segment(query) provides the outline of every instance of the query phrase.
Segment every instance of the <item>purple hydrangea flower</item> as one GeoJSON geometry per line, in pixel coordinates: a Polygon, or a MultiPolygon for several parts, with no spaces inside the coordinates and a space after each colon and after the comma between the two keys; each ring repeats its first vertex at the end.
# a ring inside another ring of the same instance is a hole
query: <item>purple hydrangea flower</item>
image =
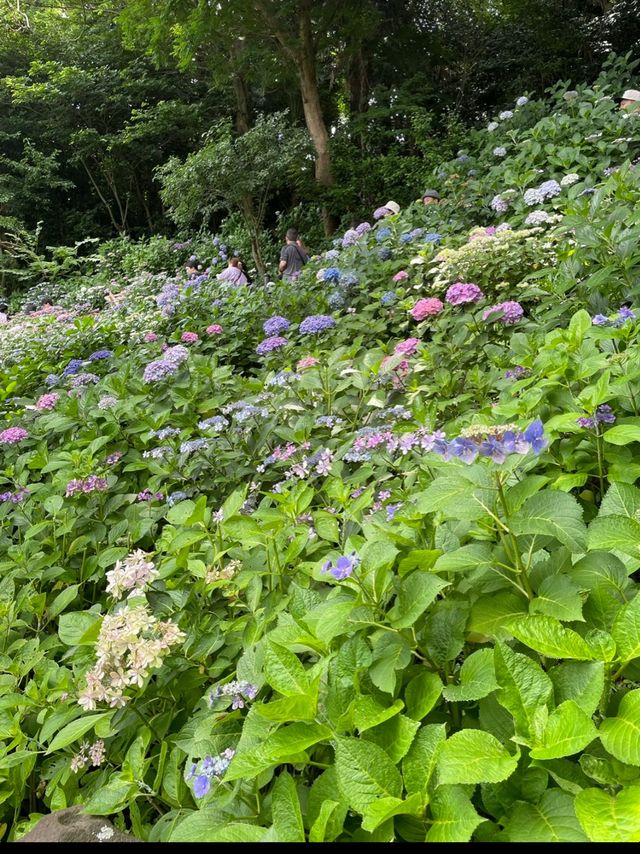
{"type": "Polygon", "coordinates": [[[340,581],[345,579],[351,575],[354,569],[359,564],[359,559],[354,551],[350,556],[341,556],[336,560],[335,565],[330,559],[323,565],[322,570],[323,573],[329,572],[336,580],[340,581]]]}
{"type": "Polygon", "coordinates": [[[548,443],[544,436],[544,427],[542,423],[539,419],[535,419],[524,432],[524,438],[531,446],[532,451],[537,455],[548,445],[548,443]]]}
{"type": "Polygon", "coordinates": [[[598,326],[605,326],[609,324],[609,319],[605,316],[601,314],[598,314],[592,317],[592,324],[598,326]]]}
{"type": "Polygon", "coordinates": [[[476,302],[483,298],[483,294],[481,290],[476,284],[457,282],[448,288],[445,299],[450,305],[457,305],[470,302],[476,302]]]}
{"type": "Polygon", "coordinates": [[[71,359],[63,371],[63,376],[66,377],[77,374],[83,365],[83,361],[78,359],[71,359]]]}
{"type": "Polygon", "coordinates": [[[524,313],[522,306],[518,302],[512,301],[506,301],[492,306],[483,312],[482,319],[487,320],[493,314],[499,311],[503,313],[500,318],[492,318],[498,320],[504,325],[513,325],[521,319],[524,313]]]}
{"type": "Polygon", "coordinates": [[[281,336],[270,336],[259,343],[255,350],[258,355],[266,355],[276,350],[280,349],[288,344],[288,340],[281,336]]]}
{"type": "Polygon", "coordinates": [[[100,360],[109,359],[113,357],[113,352],[108,350],[104,349],[102,350],[98,350],[94,352],[88,357],[88,361],[95,361],[100,360]]]}
{"type": "Polygon", "coordinates": [[[307,317],[300,323],[299,330],[300,334],[317,334],[335,326],[336,322],[333,317],[325,315],[312,315],[307,317]]]}
{"type": "Polygon", "coordinates": [[[274,315],[263,323],[264,334],[269,337],[276,336],[290,328],[290,322],[285,318],[278,315],[274,315]]]}

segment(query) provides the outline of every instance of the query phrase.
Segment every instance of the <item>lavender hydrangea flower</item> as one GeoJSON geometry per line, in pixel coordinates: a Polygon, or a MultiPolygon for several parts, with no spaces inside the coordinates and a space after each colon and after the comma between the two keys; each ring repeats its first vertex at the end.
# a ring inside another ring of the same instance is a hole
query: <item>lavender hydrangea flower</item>
{"type": "Polygon", "coordinates": [[[533,206],[541,203],[544,201],[544,197],[538,188],[530,188],[525,191],[524,196],[524,200],[525,204],[529,206],[533,206]]]}
{"type": "Polygon", "coordinates": [[[77,374],[84,364],[82,360],[76,359],[71,359],[63,371],[63,376],[68,377],[77,374]]]}
{"type": "Polygon", "coordinates": [[[490,207],[497,213],[505,213],[508,208],[508,202],[499,195],[495,195],[490,203],[490,207]]]}
{"type": "Polygon", "coordinates": [[[288,340],[281,336],[271,336],[260,342],[256,348],[256,353],[261,356],[265,355],[286,346],[288,344],[288,340]]]}
{"type": "Polygon", "coordinates": [[[500,120],[507,120],[512,118],[514,113],[510,110],[505,110],[501,112],[500,111],[499,116],[498,116],[500,120]]]}
{"type": "Polygon", "coordinates": [[[528,103],[529,99],[525,96],[521,96],[517,98],[516,102],[516,106],[520,107],[524,106],[528,103]]]}
{"type": "Polygon", "coordinates": [[[605,326],[609,324],[609,318],[601,314],[598,314],[592,317],[592,324],[598,326],[605,326]]]}
{"type": "Polygon", "coordinates": [[[88,357],[88,361],[93,361],[109,359],[113,357],[113,352],[105,349],[101,350],[98,350],[94,352],[88,357]]]}
{"type": "Polygon", "coordinates": [[[555,197],[561,193],[561,185],[556,181],[552,179],[544,182],[539,186],[538,190],[544,199],[555,197]]]}
{"type": "Polygon", "coordinates": [[[534,211],[528,215],[525,220],[525,225],[532,225],[534,226],[541,225],[549,221],[550,217],[548,213],[544,211],[534,211]]]}
{"type": "Polygon", "coordinates": [[[57,385],[60,380],[59,376],[55,374],[48,374],[44,381],[47,386],[50,387],[57,385]]]}
{"type": "Polygon", "coordinates": [[[276,336],[290,328],[290,322],[285,318],[279,315],[275,315],[264,322],[263,327],[265,335],[269,337],[276,336]]]}
{"type": "Polygon", "coordinates": [[[317,334],[335,326],[336,322],[333,317],[325,315],[312,315],[307,317],[300,323],[299,330],[300,334],[317,334]]]}
{"type": "Polygon", "coordinates": [[[371,224],[365,221],[356,226],[355,230],[360,237],[372,229],[371,224]]]}
{"type": "Polygon", "coordinates": [[[502,317],[493,319],[500,321],[504,325],[513,325],[522,318],[524,311],[522,307],[518,302],[512,301],[506,301],[490,307],[483,312],[482,319],[487,320],[490,316],[499,311],[502,312],[502,317]]]}
{"type": "Polygon", "coordinates": [[[397,297],[395,291],[387,291],[380,296],[380,301],[383,306],[391,305],[396,301],[397,297]]]}

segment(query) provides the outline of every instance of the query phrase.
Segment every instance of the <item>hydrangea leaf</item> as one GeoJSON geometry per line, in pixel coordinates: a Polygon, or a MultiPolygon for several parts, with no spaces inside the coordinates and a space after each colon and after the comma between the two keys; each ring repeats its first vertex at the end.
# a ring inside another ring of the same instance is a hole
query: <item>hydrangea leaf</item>
{"type": "Polygon", "coordinates": [[[338,737],[336,741],[336,769],[339,788],[344,798],[355,811],[364,814],[370,805],[380,798],[400,798],[402,793],[402,781],[398,769],[383,749],[377,745],[356,738],[338,737]]]}
{"type": "Polygon", "coordinates": [[[494,736],[484,731],[467,729],[457,732],[450,736],[440,749],[438,763],[438,778],[441,785],[449,784],[491,782],[499,782],[506,779],[515,771],[520,753],[512,756],[494,736]]]}
{"type": "Polygon", "coordinates": [[[615,797],[598,788],[585,789],[577,795],[575,802],[576,815],[591,842],[640,842],[640,786],[631,786],[622,790],[615,797]]]}
{"type": "Polygon", "coordinates": [[[597,737],[597,731],[590,716],[572,700],[567,700],[559,705],[548,718],[544,731],[540,740],[529,753],[533,759],[554,759],[572,755],[582,750],[597,737]]]}
{"type": "Polygon", "coordinates": [[[473,653],[463,662],[459,676],[459,685],[447,685],[442,692],[444,698],[450,701],[457,701],[478,700],[488,695],[498,687],[495,675],[493,649],[481,649],[473,653]]]}
{"type": "Polygon", "coordinates": [[[547,789],[536,804],[520,801],[515,803],[511,809],[505,828],[503,841],[516,842],[584,842],[588,841],[578,821],[573,796],[558,789],[547,789]]]}
{"type": "Polygon", "coordinates": [[[427,790],[436,769],[440,749],[446,738],[446,731],[445,724],[428,724],[419,730],[409,750],[402,763],[402,772],[407,793],[422,792],[425,804],[427,801],[427,790]]]}
{"type": "Polygon", "coordinates": [[[546,576],[537,589],[536,596],[530,603],[530,614],[542,613],[562,621],[583,621],[582,608],[583,603],[578,587],[564,574],[546,576]]]}
{"type": "Polygon", "coordinates": [[[430,805],[430,810],[433,817],[432,824],[426,836],[426,842],[469,842],[476,827],[484,820],[477,814],[468,795],[461,786],[441,786],[435,794],[430,805]]]}
{"type": "Polygon", "coordinates": [[[553,693],[553,686],[549,677],[536,662],[527,656],[513,651],[506,644],[498,643],[495,648],[495,673],[500,689],[496,696],[499,703],[511,713],[519,736],[535,740],[541,737],[548,715],[548,709],[553,693]]]}
{"type": "Polygon", "coordinates": [[[600,740],[608,752],[620,761],[636,766],[640,766],[640,688],[626,694],[622,699],[616,716],[612,718],[606,718],[602,723],[599,730],[600,740]]]}
{"type": "Polygon", "coordinates": [[[518,535],[530,534],[554,537],[573,552],[585,552],[586,528],[582,519],[582,509],[574,497],[568,494],[554,490],[546,489],[528,498],[520,510],[510,518],[509,524],[512,531],[518,535]]]}

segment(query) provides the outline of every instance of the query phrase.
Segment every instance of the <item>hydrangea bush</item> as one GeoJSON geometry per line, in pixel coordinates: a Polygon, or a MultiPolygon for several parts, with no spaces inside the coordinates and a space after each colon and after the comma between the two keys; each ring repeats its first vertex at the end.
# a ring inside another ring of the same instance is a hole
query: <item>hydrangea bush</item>
{"type": "Polygon", "coordinates": [[[20,838],[44,813],[78,804],[149,841],[259,842],[637,841],[640,803],[640,600],[636,575],[640,567],[640,419],[638,245],[640,179],[628,124],[609,97],[616,60],[596,84],[538,102],[524,95],[440,169],[443,203],[376,216],[307,265],[296,283],[233,288],[206,274],[187,281],[179,265],[131,277],[112,260],[114,282],[101,307],[80,302],[12,316],[0,342],[0,645],[2,705],[0,818],[11,840],[20,838]],[[524,226],[533,209],[550,215],[545,225],[524,226]]]}

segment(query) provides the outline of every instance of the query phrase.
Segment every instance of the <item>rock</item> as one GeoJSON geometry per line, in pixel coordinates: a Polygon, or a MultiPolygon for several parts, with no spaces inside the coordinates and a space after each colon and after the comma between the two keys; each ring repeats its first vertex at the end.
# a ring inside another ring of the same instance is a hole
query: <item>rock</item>
{"type": "Polygon", "coordinates": [[[119,831],[104,817],[84,814],[82,805],[78,805],[56,811],[42,818],[32,830],[16,841],[32,843],[41,842],[81,842],[85,843],[106,842],[140,842],[141,840],[119,831]]]}

